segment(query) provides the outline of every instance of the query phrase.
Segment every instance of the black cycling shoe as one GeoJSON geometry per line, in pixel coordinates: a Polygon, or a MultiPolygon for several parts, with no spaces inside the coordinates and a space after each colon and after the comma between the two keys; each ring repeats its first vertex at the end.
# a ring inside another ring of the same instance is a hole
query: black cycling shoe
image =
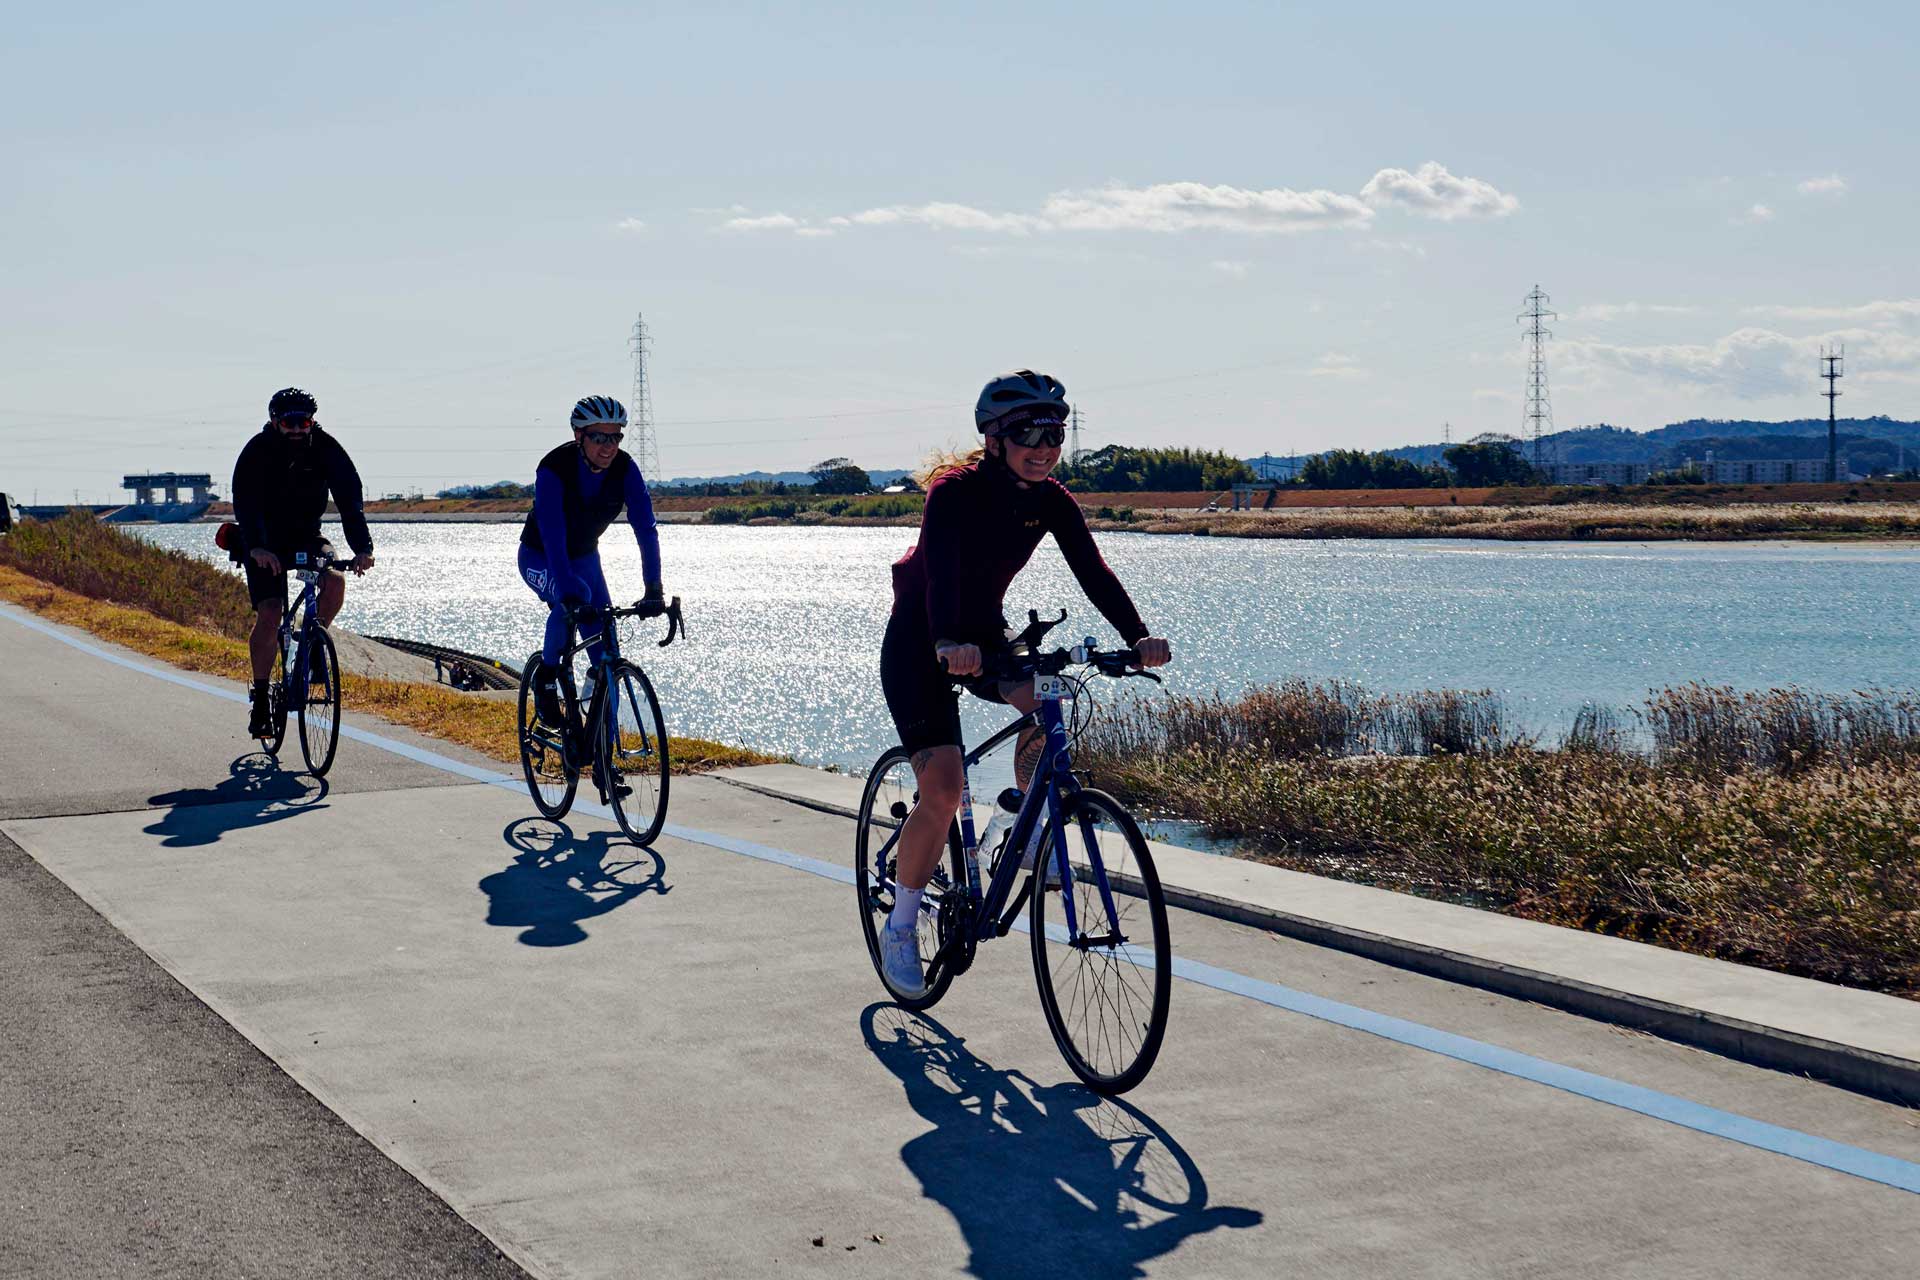
{"type": "Polygon", "coordinates": [[[326,651],[323,646],[317,644],[312,647],[309,656],[309,684],[323,686],[328,682],[326,651]]]}
{"type": "Polygon", "coordinates": [[[251,737],[259,739],[270,739],[275,736],[275,726],[270,695],[264,690],[255,690],[251,707],[248,733],[251,737]]]}
{"type": "MultiPolygon", "coordinates": [[[[607,803],[614,797],[610,797],[601,771],[596,767],[593,771],[593,781],[602,803],[607,803]]],[[[624,799],[632,794],[632,789],[623,780],[617,779],[614,789],[619,799],[624,799]]]]}
{"type": "Polygon", "coordinates": [[[566,725],[556,675],[551,677],[537,672],[534,683],[534,697],[536,713],[539,720],[551,727],[560,728],[566,725]]]}

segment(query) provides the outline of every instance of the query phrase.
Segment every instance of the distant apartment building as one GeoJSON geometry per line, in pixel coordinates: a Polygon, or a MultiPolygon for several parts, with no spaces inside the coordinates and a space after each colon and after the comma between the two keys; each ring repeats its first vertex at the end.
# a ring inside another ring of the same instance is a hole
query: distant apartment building
{"type": "MultiPolygon", "coordinates": [[[[1711,460],[1691,464],[1711,483],[1747,484],[1810,483],[1826,482],[1829,478],[1827,460],[1823,458],[1751,460],[1711,460]]],[[[1843,469],[1837,478],[1844,481],[1855,478],[1843,469]]]]}
{"type": "Polygon", "coordinates": [[[1599,462],[1595,463],[1553,463],[1546,466],[1552,485],[1630,485],[1645,484],[1652,469],[1647,464],[1637,463],[1599,462]]]}
{"type": "MultiPolygon", "coordinates": [[[[1827,461],[1823,458],[1757,460],[1691,460],[1670,470],[1696,473],[1709,483],[1742,484],[1816,483],[1828,481],[1827,461]]],[[[1647,483],[1650,473],[1658,469],[1642,463],[1553,463],[1545,467],[1551,483],[1557,485],[1635,485],[1647,483]]],[[[1861,478],[1843,470],[1839,477],[1842,482],[1861,478]]]]}

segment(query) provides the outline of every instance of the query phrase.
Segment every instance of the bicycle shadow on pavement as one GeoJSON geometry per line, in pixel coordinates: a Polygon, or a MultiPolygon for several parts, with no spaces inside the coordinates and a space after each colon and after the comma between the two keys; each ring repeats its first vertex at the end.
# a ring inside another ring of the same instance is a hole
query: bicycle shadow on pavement
{"type": "Polygon", "coordinates": [[[1144,1262],[1173,1250],[1191,1236],[1223,1228],[1247,1229],[1263,1222],[1263,1214],[1249,1208],[1208,1206],[1208,1189],[1196,1163],[1165,1130],[1131,1103],[1100,1097],[1078,1083],[1041,1085],[1016,1070],[998,1071],[964,1048],[964,1041],[928,1015],[881,1002],[862,1011],[862,1029],[871,1052],[900,1080],[915,1111],[936,1127],[904,1145],[901,1159],[920,1180],[924,1194],[952,1212],[970,1246],[969,1271],[979,1277],[1032,1276],[1108,1280],[1145,1276],[1144,1262]]]}
{"type": "Polygon", "coordinates": [[[148,804],[170,806],[155,823],[144,828],[147,833],[163,836],[163,847],[188,847],[215,843],[230,831],[281,821],[323,807],[330,787],[325,779],[282,770],[274,757],[262,750],[242,755],[231,762],[229,778],[210,788],[181,789],[149,797],[148,804]]]}
{"type": "Polygon", "coordinates": [[[523,945],[543,947],[567,946],[587,940],[588,934],[579,922],[613,911],[643,893],[667,894],[672,886],[665,882],[666,863],[657,851],[632,845],[617,831],[594,831],[579,836],[566,823],[537,818],[521,818],[507,825],[502,838],[517,851],[509,867],[480,879],[477,886],[490,898],[486,924],[524,929],[518,939],[523,945]]]}

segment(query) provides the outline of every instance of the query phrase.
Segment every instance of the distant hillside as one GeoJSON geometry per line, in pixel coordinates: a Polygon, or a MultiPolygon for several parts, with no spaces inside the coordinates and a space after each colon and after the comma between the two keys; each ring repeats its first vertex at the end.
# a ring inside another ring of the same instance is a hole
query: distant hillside
{"type": "MultiPolygon", "coordinates": [[[[1827,421],[1812,418],[1778,422],[1696,419],[1639,432],[1602,423],[1542,436],[1542,454],[1552,461],[1574,463],[1607,462],[1645,463],[1655,467],[1675,467],[1690,459],[1703,459],[1710,450],[1717,459],[1784,459],[1825,457],[1827,421]]],[[[1920,451],[1920,423],[1878,416],[1863,419],[1845,418],[1836,420],[1839,454],[1850,469],[1863,473],[1912,465],[1920,451]]],[[[1444,444],[1424,444],[1384,450],[1389,455],[1422,465],[1443,461],[1444,444]]]]}

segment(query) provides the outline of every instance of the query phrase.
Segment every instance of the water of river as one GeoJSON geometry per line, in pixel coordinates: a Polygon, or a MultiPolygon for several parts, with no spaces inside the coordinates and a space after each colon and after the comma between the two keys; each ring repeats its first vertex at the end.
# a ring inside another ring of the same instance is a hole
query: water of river
{"type": "MultiPolygon", "coordinates": [[[[1149,622],[1174,644],[1168,686],[1187,693],[1228,692],[1289,676],[1352,678],[1375,690],[1496,689],[1520,727],[1550,733],[1564,728],[1585,701],[1631,708],[1651,689],[1696,680],[1754,689],[1790,685],[1828,691],[1913,683],[1920,656],[1920,547],[1819,544],[1522,544],[1445,541],[1280,541],[1113,534],[1099,540],[1149,622]]],[[[656,680],[673,730],[863,771],[892,736],[877,680],[877,651],[891,599],[888,565],[914,540],[912,529],[672,527],[661,527],[668,591],[684,597],[691,639],[664,651],[628,638],[656,680]]],[[[341,624],[355,631],[423,639],[521,662],[539,642],[545,612],[517,576],[515,525],[377,524],[378,568],[351,584],[341,624]]],[[[1071,612],[1059,635],[1112,637],[1048,542],[1009,592],[1009,617],[1030,606],[1071,612]]],[[[616,600],[640,594],[640,561],[630,536],[616,526],[602,546],[616,600]]],[[[143,527],[141,535],[224,564],[208,525],[143,527]]],[[[970,736],[998,726],[1002,711],[964,698],[970,736]]]]}

